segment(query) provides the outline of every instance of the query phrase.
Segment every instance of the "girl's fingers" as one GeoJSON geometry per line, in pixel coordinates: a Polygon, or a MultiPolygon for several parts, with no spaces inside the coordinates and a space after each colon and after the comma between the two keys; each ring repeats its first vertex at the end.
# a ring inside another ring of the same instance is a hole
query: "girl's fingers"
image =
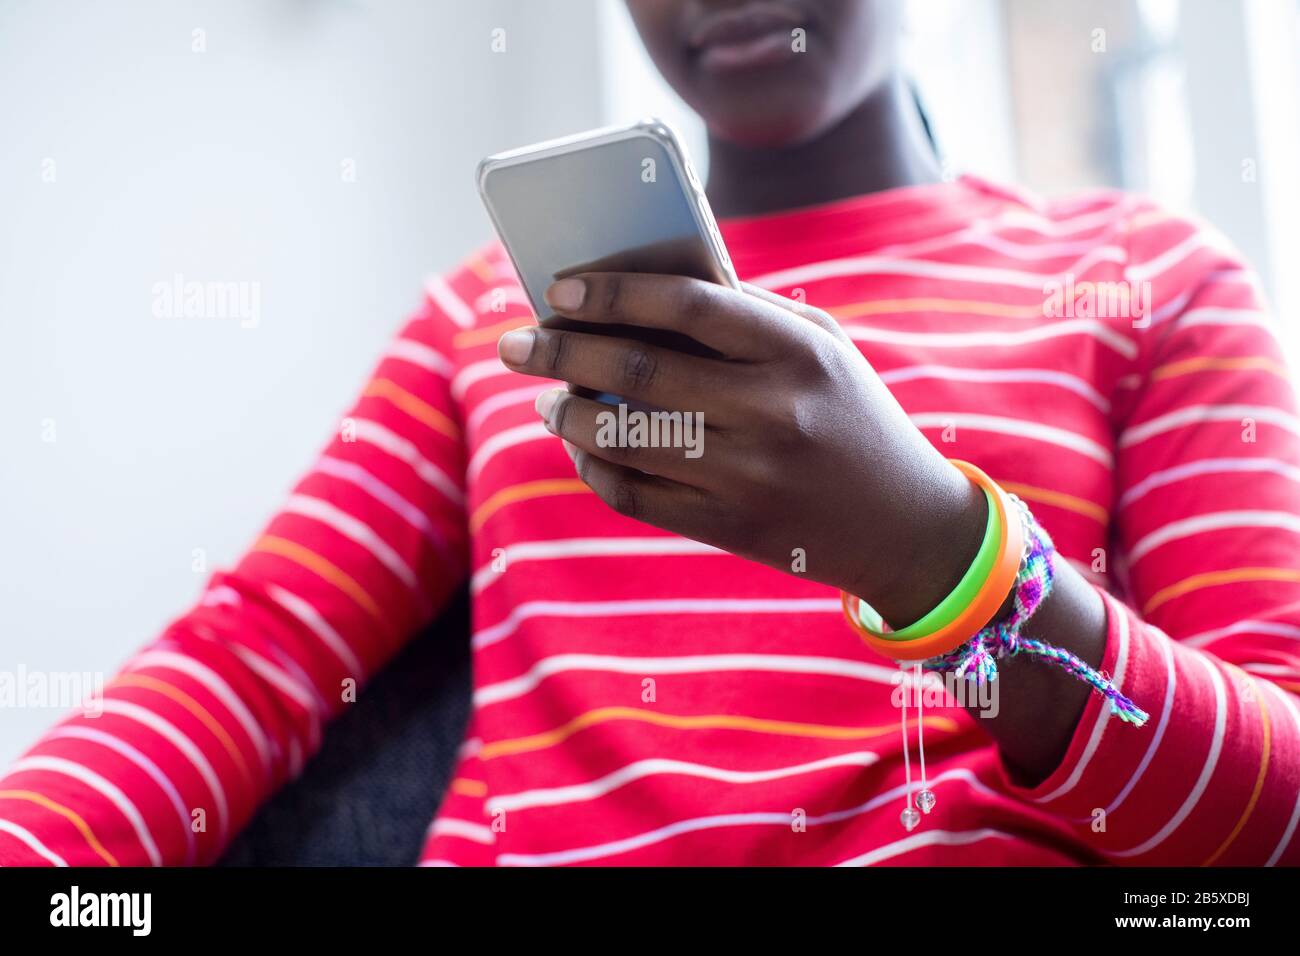
{"type": "Polygon", "coordinates": [[[747,283],[742,283],[743,290],[748,294],[791,312],[800,317],[807,320],[841,338],[846,338],[838,323],[832,316],[822,310],[796,300],[789,299],[767,290],[747,283]]]}
{"type": "Polygon", "coordinates": [[[541,327],[512,330],[500,339],[499,352],[502,362],[516,371],[567,382],[601,393],[606,393],[664,408],[679,408],[718,415],[719,409],[735,391],[723,386],[736,370],[726,363],[624,338],[541,327]]]}
{"type": "Polygon", "coordinates": [[[631,410],[624,406],[620,408],[575,395],[562,388],[544,391],[537,401],[537,409],[549,431],[584,452],[620,467],[698,487],[705,485],[707,451],[703,415],[699,413],[631,410]]]}
{"type": "Polygon", "coordinates": [[[703,524],[719,510],[708,506],[703,492],[696,488],[608,461],[589,452],[570,445],[567,449],[572,457],[578,477],[586,484],[608,505],[620,514],[666,530],[699,540],[703,538],[703,524]]]}
{"type": "Polygon", "coordinates": [[[789,311],[759,297],[705,281],[678,276],[625,273],[585,273],[560,280],[546,290],[547,304],[564,316],[587,322],[631,325],[666,330],[685,335],[736,361],[764,361],[780,356],[800,340],[803,330],[789,311]]]}

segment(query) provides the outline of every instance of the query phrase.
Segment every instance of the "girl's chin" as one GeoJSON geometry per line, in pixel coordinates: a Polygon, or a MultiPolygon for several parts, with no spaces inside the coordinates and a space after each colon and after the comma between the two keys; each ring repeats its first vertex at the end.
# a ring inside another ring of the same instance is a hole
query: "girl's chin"
{"type": "Polygon", "coordinates": [[[714,138],[740,147],[754,149],[777,149],[795,146],[815,137],[821,130],[821,125],[810,121],[811,113],[798,113],[791,115],[758,112],[752,118],[730,115],[723,121],[708,124],[710,132],[714,138]]]}
{"type": "Polygon", "coordinates": [[[796,145],[821,133],[830,125],[828,116],[832,111],[824,78],[814,75],[774,75],[789,72],[777,70],[770,73],[754,71],[745,82],[740,82],[741,73],[729,76],[724,85],[715,78],[704,98],[708,103],[696,103],[714,137],[746,148],[777,148],[796,145]]]}

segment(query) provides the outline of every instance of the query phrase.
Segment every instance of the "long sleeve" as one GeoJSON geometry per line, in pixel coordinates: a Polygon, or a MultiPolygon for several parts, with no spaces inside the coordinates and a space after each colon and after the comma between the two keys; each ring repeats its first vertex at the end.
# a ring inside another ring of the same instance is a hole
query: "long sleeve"
{"type": "Polygon", "coordinates": [[[1073,823],[1082,837],[1113,863],[1145,865],[1248,865],[1300,863],[1300,699],[1300,419],[1275,333],[1256,292],[1254,277],[1197,226],[1150,211],[1133,230],[1131,278],[1148,284],[1154,309],[1135,329],[1142,344],[1138,372],[1119,384],[1126,393],[1116,410],[1117,475],[1112,568],[1125,601],[1106,594],[1110,637],[1102,667],[1126,694],[1150,714],[1140,730],[1112,719],[1094,694],[1061,767],[1038,788],[1012,791],[1073,823]]]}
{"type": "Polygon", "coordinates": [[[322,726],[354,700],[357,691],[445,601],[466,573],[463,448],[447,353],[454,327],[445,307],[474,292],[476,279],[464,272],[431,284],[440,301],[429,298],[396,337],[334,437],[233,570],[213,576],[197,604],[130,660],[106,685],[101,699],[55,726],[0,777],[0,864],[139,865],[188,864],[212,862],[263,801],[298,771],[320,743],[322,726]]]}

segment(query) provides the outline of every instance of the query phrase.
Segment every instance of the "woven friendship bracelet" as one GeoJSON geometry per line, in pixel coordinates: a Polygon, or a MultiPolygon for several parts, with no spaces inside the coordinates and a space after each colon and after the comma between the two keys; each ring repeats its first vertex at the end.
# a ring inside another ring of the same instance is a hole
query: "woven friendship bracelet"
{"type": "Polygon", "coordinates": [[[1076,678],[1085,682],[1107,700],[1111,714],[1126,722],[1142,727],[1149,716],[1118,690],[1111,680],[1070,652],[1022,634],[1022,629],[1050,594],[1054,580],[1055,548],[1049,535],[1035,520],[1024,502],[1012,495],[1018,518],[1024,527],[1027,546],[1015,584],[1013,608],[1006,618],[992,623],[955,650],[927,661],[924,669],[934,672],[950,672],[961,678],[969,678],[979,683],[997,680],[997,659],[1025,653],[1057,665],[1076,678]]]}
{"type": "Polygon", "coordinates": [[[909,832],[934,808],[937,799],[927,783],[923,736],[924,673],[949,673],[979,685],[997,680],[999,660],[1024,653],[1061,667],[1065,672],[1089,685],[1107,701],[1111,715],[1139,727],[1148,721],[1148,714],[1120,692],[1111,679],[1069,651],[1022,634],[1023,629],[1050,594],[1054,583],[1056,553],[1052,540],[1020,498],[1005,491],[971,464],[952,462],[986,492],[990,513],[981,550],[957,589],[918,624],[894,633],[885,632],[878,614],[853,595],[842,593],[845,616],[866,644],[899,661],[904,680],[901,710],[906,801],[899,820],[909,832]],[[914,802],[907,719],[908,693],[914,685],[921,789],[914,802]],[[1013,607],[1002,619],[989,620],[1010,593],[1013,607]],[[979,622],[974,636],[964,638],[960,632],[973,620],[979,622]],[[957,607],[959,599],[971,602],[967,608],[957,607]]]}

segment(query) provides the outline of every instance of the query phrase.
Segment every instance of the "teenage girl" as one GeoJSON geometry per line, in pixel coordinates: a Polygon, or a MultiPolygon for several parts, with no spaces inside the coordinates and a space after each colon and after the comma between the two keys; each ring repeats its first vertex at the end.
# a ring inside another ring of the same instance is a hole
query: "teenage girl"
{"type": "Polygon", "coordinates": [[[605,337],[538,327],[498,245],[431,283],[333,440],[245,556],[107,686],[101,717],[74,716],[55,727],[0,780],[0,863],[151,864],[208,862],[318,746],[322,725],[346,706],[341,688],[371,676],[468,580],[473,598],[474,714],[458,770],[420,857],[428,864],[852,864],[1297,863],[1300,798],[1300,420],[1253,273],[1202,228],[1134,197],[1109,191],[1049,202],[970,178],[944,182],[898,64],[899,8],[893,0],[629,0],[632,16],[659,70],[709,127],[709,195],[746,292],[670,276],[590,274],[557,282],[547,299],[560,314],[610,327],[605,337]],[[601,447],[594,405],[562,382],[704,416],[704,455],[689,459],[678,449],[601,447]],[[986,651],[945,643],[996,696],[965,711],[951,656],[930,662],[932,694],[903,696],[894,646],[875,615],[901,632],[962,629],[986,651]],[[712,359],[639,344],[624,326],[679,330],[716,350],[712,359]],[[1054,288],[1143,290],[1115,311],[1103,295],[1048,304],[1054,288]]]}

